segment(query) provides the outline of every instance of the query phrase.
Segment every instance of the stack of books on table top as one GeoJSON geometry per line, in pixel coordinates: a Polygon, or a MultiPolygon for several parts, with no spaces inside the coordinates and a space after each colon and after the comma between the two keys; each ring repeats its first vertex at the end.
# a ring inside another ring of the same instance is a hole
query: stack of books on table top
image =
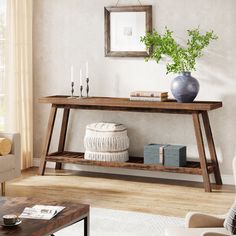
{"type": "Polygon", "coordinates": [[[168,92],[156,91],[135,91],[130,93],[130,100],[133,101],[164,101],[168,100],[168,92]]]}

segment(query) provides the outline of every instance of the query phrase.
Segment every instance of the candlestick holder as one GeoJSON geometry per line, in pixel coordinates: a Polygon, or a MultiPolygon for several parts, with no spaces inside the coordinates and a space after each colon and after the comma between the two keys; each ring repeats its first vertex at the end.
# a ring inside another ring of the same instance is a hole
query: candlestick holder
{"type": "Polygon", "coordinates": [[[83,98],[83,85],[80,85],[80,98],[83,98]]]}
{"type": "Polygon", "coordinates": [[[86,89],[87,97],[89,97],[89,78],[86,78],[86,84],[87,82],[86,89]]]}
{"type": "Polygon", "coordinates": [[[67,98],[74,98],[74,82],[71,82],[71,96],[67,98]]]}

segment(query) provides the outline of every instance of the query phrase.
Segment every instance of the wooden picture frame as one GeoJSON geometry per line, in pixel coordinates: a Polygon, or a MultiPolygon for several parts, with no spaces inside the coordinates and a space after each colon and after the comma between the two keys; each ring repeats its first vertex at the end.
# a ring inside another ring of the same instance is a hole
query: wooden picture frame
{"type": "Polygon", "coordinates": [[[104,10],[105,41],[105,46],[104,48],[106,57],[145,57],[149,55],[149,52],[143,43],[140,42],[140,37],[143,36],[148,32],[152,31],[152,5],[145,5],[143,6],[121,6],[105,7],[104,10]]]}

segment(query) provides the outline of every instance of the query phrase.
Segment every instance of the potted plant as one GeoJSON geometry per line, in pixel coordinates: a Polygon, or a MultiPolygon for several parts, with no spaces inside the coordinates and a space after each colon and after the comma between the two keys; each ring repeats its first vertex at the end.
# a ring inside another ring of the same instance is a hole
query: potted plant
{"type": "Polygon", "coordinates": [[[199,83],[195,78],[191,76],[191,72],[196,70],[196,59],[203,55],[202,50],[207,47],[212,40],[216,40],[218,37],[213,31],[209,31],[204,34],[200,34],[199,28],[187,31],[189,37],[187,41],[187,45],[185,47],[176,42],[173,36],[173,31],[171,31],[166,27],[163,35],[159,34],[155,29],[152,33],[147,33],[145,37],[141,37],[141,42],[143,42],[150,51],[150,55],[145,60],[154,59],[158,64],[163,57],[167,57],[171,60],[166,64],[167,73],[179,73],[180,75],[173,80],[171,84],[171,91],[173,95],[178,102],[192,102],[198,94],[199,88],[199,83]]]}

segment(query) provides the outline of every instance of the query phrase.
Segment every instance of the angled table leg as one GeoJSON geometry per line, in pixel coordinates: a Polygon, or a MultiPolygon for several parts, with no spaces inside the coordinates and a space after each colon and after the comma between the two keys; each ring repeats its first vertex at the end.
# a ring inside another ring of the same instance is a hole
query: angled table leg
{"type": "Polygon", "coordinates": [[[46,164],[46,157],[48,153],[50,146],[53,131],[56,115],[57,111],[57,107],[54,105],[52,105],[49,118],[45,143],[41,157],[40,164],[38,172],[39,175],[44,175],[46,164]]]}
{"type": "MultiPolygon", "coordinates": [[[[61,126],[60,137],[59,141],[58,152],[63,152],[64,150],[65,143],[67,130],[69,117],[70,109],[68,108],[64,108],[63,116],[61,126]]],[[[58,162],[57,161],[55,169],[56,168],[57,169],[61,169],[62,165],[62,163],[58,162]]]]}
{"type": "Polygon", "coordinates": [[[202,113],[203,122],[205,130],[207,140],[209,149],[209,153],[210,153],[211,160],[214,166],[214,172],[215,180],[217,185],[222,185],[222,182],[220,170],[217,158],[216,149],[215,151],[215,146],[211,129],[210,124],[209,117],[207,111],[206,111],[202,113]]]}
{"type": "Polygon", "coordinates": [[[196,139],[197,143],[198,150],[199,156],[203,179],[205,191],[207,192],[211,192],[211,187],[208,170],[207,167],[206,155],[205,152],[203,138],[202,134],[200,121],[199,118],[199,114],[195,112],[196,113],[192,113],[194,126],[196,139]]]}
{"type": "Polygon", "coordinates": [[[84,220],[84,236],[89,236],[90,234],[90,223],[89,214],[84,220]]]}
{"type": "Polygon", "coordinates": [[[1,185],[1,195],[4,196],[5,196],[6,182],[2,182],[1,185]]]}

